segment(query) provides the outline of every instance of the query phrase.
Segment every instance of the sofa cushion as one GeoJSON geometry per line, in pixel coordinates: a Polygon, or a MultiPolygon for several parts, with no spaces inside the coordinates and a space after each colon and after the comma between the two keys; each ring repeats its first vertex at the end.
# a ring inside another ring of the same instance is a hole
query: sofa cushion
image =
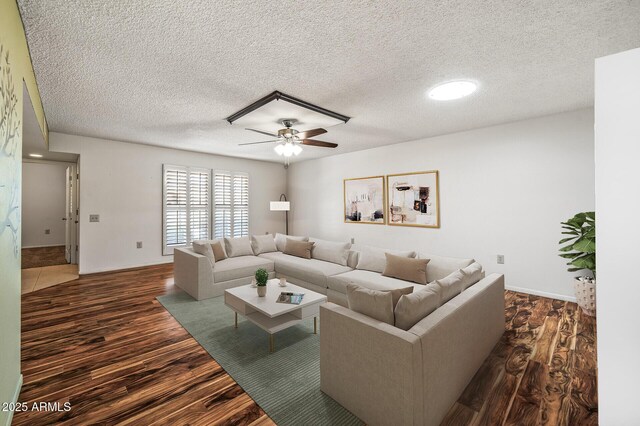
{"type": "Polygon", "coordinates": [[[444,278],[456,271],[470,265],[475,261],[472,259],[467,259],[447,257],[419,253],[417,257],[421,259],[430,259],[429,263],[427,266],[427,282],[432,282],[436,280],[444,278]]]}
{"type": "Polygon", "coordinates": [[[216,241],[211,244],[210,244],[214,257],[216,261],[220,261],[226,259],[227,257],[224,247],[224,246],[221,241],[215,240],[216,241]]]}
{"type": "Polygon", "coordinates": [[[314,243],[307,241],[298,241],[291,239],[287,239],[285,245],[284,253],[290,255],[299,257],[307,259],[311,259],[311,254],[314,243]]]}
{"type": "Polygon", "coordinates": [[[241,256],[252,256],[254,255],[253,251],[251,247],[250,238],[248,237],[224,238],[227,257],[231,258],[241,256]]]}
{"type": "MultiPolygon", "coordinates": [[[[259,257],[273,260],[275,264],[275,269],[277,273],[288,277],[295,278],[317,285],[323,288],[327,288],[328,277],[346,272],[351,271],[349,267],[336,264],[315,259],[305,259],[278,252],[271,253],[261,254],[259,257]]],[[[346,288],[342,293],[346,293],[346,288]]]]}
{"type": "Polygon", "coordinates": [[[274,239],[278,251],[283,252],[285,248],[285,244],[287,239],[292,239],[298,241],[309,241],[309,238],[305,236],[293,236],[277,233],[276,234],[274,239]]]}
{"type": "Polygon", "coordinates": [[[475,262],[470,265],[466,267],[461,269],[464,276],[462,284],[462,291],[481,280],[483,276],[482,267],[479,263],[475,262]]]}
{"type": "Polygon", "coordinates": [[[277,251],[274,236],[270,234],[264,235],[255,235],[251,237],[251,244],[253,251],[254,255],[258,255],[264,253],[273,252],[277,251]]]}
{"type": "Polygon", "coordinates": [[[414,287],[414,291],[424,287],[424,285],[417,284],[391,277],[386,277],[379,273],[365,270],[352,270],[347,272],[342,273],[328,277],[328,288],[340,293],[346,294],[346,286],[351,283],[375,290],[387,290],[403,288],[410,286],[414,287]]]}
{"type": "Polygon", "coordinates": [[[394,324],[393,295],[388,291],[381,291],[368,289],[354,284],[347,285],[347,294],[349,309],[383,322],[392,325],[394,324]]]}
{"type": "Polygon", "coordinates": [[[347,266],[350,251],[351,243],[347,242],[335,242],[317,239],[315,238],[310,238],[309,241],[315,242],[312,251],[312,258],[338,264],[343,266],[347,266]]]}
{"type": "Polygon", "coordinates": [[[206,240],[198,240],[196,241],[192,241],[192,248],[195,253],[205,256],[210,262],[212,266],[215,264],[215,259],[213,251],[211,245],[212,241],[206,240]]]}
{"type": "Polygon", "coordinates": [[[416,253],[412,251],[397,251],[369,246],[359,246],[353,249],[359,251],[358,258],[358,262],[356,268],[362,270],[367,270],[382,273],[384,270],[386,263],[385,253],[390,253],[397,256],[414,258],[416,253]]]}
{"type": "Polygon", "coordinates": [[[452,273],[446,277],[435,281],[436,284],[440,286],[441,290],[441,304],[445,303],[462,292],[462,288],[463,282],[465,276],[461,270],[457,270],[452,273]]]}
{"type": "Polygon", "coordinates": [[[213,269],[214,279],[215,282],[220,282],[229,281],[235,279],[254,276],[256,269],[263,268],[269,272],[274,272],[274,264],[271,260],[251,255],[252,256],[244,256],[230,257],[219,262],[216,262],[213,269]]]}
{"type": "Polygon", "coordinates": [[[426,285],[427,284],[426,275],[426,269],[429,259],[416,259],[393,255],[389,253],[385,253],[386,259],[386,265],[382,274],[385,276],[426,285]]]}
{"type": "Polygon", "coordinates": [[[440,305],[440,289],[437,284],[431,283],[420,289],[415,291],[410,294],[402,295],[394,309],[395,322],[395,326],[404,330],[408,330],[419,321],[437,309],[440,305]]]}

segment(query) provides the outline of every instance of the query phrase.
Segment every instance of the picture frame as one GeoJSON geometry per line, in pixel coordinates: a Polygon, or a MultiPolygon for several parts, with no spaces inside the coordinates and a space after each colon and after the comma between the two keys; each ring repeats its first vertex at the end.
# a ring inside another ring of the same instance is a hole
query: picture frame
{"type": "Polygon", "coordinates": [[[386,183],[387,208],[386,213],[388,225],[430,228],[440,228],[440,211],[439,170],[394,174],[386,175],[386,183]]]}
{"type": "Polygon", "coordinates": [[[343,179],[343,217],[344,223],[371,224],[382,225],[386,224],[386,197],[385,176],[375,176],[343,179]]]}

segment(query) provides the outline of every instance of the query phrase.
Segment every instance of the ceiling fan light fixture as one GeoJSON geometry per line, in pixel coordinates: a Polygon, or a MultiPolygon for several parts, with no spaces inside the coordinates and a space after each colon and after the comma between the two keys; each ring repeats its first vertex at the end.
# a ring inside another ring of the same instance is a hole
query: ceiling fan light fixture
{"type": "Polygon", "coordinates": [[[288,142],[284,144],[283,149],[283,155],[286,157],[291,157],[294,153],[294,146],[292,143],[288,142]]]}
{"type": "Polygon", "coordinates": [[[283,144],[279,144],[274,147],[274,151],[275,151],[277,155],[281,156],[284,155],[284,146],[283,144]]]}
{"type": "Polygon", "coordinates": [[[478,86],[475,82],[468,80],[458,80],[456,81],[451,81],[438,84],[430,89],[427,94],[430,99],[443,101],[459,99],[470,95],[476,91],[478,86]]]}
{"type": "Polygon", "coordinates": [[[296,144],[294,144],[293,147],[293,153],[296,157],[297,156],[302,152],[302,147],[300,145],[296,144]]]}

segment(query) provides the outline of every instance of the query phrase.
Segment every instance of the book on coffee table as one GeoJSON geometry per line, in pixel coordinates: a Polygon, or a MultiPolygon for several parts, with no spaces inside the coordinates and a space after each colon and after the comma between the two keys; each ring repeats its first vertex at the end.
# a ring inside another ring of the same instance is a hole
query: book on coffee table
{"type": "Polygon", "coordinates": [[[276,302],[280,303],[284,303],[295,304],[297,305],[301,303],[304,295],[304,293],[281,292],[281,293],[276,301],[276,302]]]}

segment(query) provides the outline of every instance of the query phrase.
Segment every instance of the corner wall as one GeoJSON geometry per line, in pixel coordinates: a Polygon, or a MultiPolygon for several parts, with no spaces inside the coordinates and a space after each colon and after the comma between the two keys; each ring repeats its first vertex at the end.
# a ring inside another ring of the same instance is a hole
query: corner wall
{"type": "Polygon", "coordinates": [[[565,261],[558,256],[558,242],[561,237],[560,223],[578,212],[594,209],[594,180],[593,109],[585,109],[533,119],[297,163],[289,167],[288,194],[292,204],[290,216],[292,234],[302,234],[337,240],[347,240],[353,236],[356,243],[458,257],[474,257],[483,265],[486,271],[504,273],[507,286],[536,294],[574,301],[571,276],[566,270],[565,261]],[[344,224],[343,219],[343,179],[425,170],[440,170],[441,229],[435,229],[357,224],[344,224]],[[497,254],[505,255],[505,265],[498,265],[496,261],[497,254]]]}
{"type": "Polygon", "coordinates": [[[173,256],[162,256],[162,164],[169,164],[248,172],[250,176],[249,222],[251,234],[284,232],[284,215],[280,212],[269,212],[269,201],[278,199],[286,188],[286,172],[282,164],[220,156],[144,145],[56,133],[50,134],[50,146],[53,151],[79,154],[80,226],[79,255],[79,273],[83,274],[172,262],[173,256]],[[89,223],[89,214],[100,214],[100,223],[89,223]],[[143,241],[143,249],[136,249],[136,241],[143,241]]]}
{"type": "Polygon", "coordinates": [[[595,66],[595,134],[597,238],[597,333],[599,424],[606,425],[640,425],[640,415],[637,386],[640,381],[640,367],[638,357],[640,352],[639,323],[637,311],[640,298],[640,288],[638,280],[638,257],[637,244],[640,239],[640,231],[637,224],[640,208],[638,168],[640,153],[640,48],[597,59],[595,66]]]}
{"type": "MultiPolygon", "coordinates": [[[[20,268],[21,226],[21,186],[23,99],[23,81],[29,92],[45,140],[47,140],[47,128],[22,24],[16,2],[12,0],[0,0],[0,44],[2,52],[0,60],[0,82],[4,93],[12,94],[0,99],[0,170],[0,364],[0,404],[14,402],[21,387],[20,358],[21,272],[20,268]]],[[[10,422],[13,413],[0,410],[0,424],[4,425],[10,422]]]]}

